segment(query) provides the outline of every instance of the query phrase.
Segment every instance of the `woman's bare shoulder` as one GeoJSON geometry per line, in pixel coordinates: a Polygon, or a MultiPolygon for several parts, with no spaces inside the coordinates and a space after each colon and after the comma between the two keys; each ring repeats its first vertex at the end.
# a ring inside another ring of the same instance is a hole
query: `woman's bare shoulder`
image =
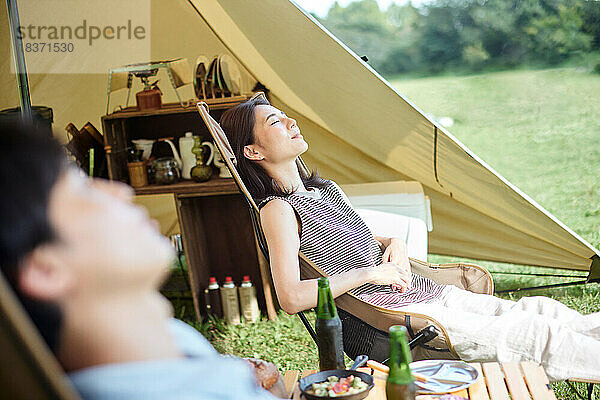
{"type": "Polygon", "coordinates": [[[260,210],[261,219],[266,218],[272,218],[279,217],[287,215],[294,217],[294,211],[292,206],[288,202],[281,198],[274,198],[267,202],[260,210]]]}
{"type": "Polygon", "coordinates": [[[265,230],[265,233],[273,231],[273,232],[277,231],[281,234],[281,230],[285,227],[289,227],[290,231],[295,230],[300,236],[301,230],[301,223],[293,208],[288,202],[281,198],[274,198],[261,208],[260,213],[261,224],[265,230]]]}

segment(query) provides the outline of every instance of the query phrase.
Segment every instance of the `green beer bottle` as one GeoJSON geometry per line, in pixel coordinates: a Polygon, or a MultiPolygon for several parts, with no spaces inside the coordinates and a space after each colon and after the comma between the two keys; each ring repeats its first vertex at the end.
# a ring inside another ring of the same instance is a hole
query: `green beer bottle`
{"type": "Polygon", "coordinates": [[[407,338],[407,332],[405,327],[397,325],[389,328],[390,342],[390,352],[389,365],[390,369],[386,384],[386,395],[388,400],[414,400],[416,391],[414,383],[414,378],[411,372],[409,365],[412,360],[407,338]]]}
{"type": "Polygon", "coordinates": [[[317,342],[319,357],[319,363],[320,371],[340,369],[345,369],[342,335],[342,325],[330,290],[328,278],[322,277],[318,279],[318,298],[315,327],[317,338],[317,342]]]}

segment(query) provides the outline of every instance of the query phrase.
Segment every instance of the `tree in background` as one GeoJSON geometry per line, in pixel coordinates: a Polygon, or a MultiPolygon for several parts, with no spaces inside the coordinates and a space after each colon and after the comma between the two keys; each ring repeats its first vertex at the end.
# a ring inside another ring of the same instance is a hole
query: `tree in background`
{"type": "Polygon", "coordinates": [[[384,60],[380,66],[382,72],[392,74],[413,71],[421,67],[422,59],[419,49],[412,44],[417,43],[417,38],[421,28],[422,16],[417,8],[412,5],[409,0],[408,5],[400,6],[392,3],[386,12],[387,16],[387,23],[391,26],[393,41],[384,58],[384,60]]]}
{"type": "Polygon", "coordinates": [[[586,33],[593,37],[592,41],[591,46],[593,50],[600,50],[600,1],[595,1],[589,0],[583,2],[582,7],[583,21],[582,30],[586,33]]]}
{"type": "Polygon", "coordinates": [[[600,49],[600,1],[596,0],[433,0],[418,8],[409,3],[402,6],[393,4],[385,11],[380,10],[375,0],[360,0],[342,8],[336,1],[321,22],[360,56],[367,55],[371,63],[380,73],[389,74],[415,71],[419,72],[438,73],[448,69],[463,69],[478,71],[487,66],[512,67],[528,63],[551,65],[564,60],[574,54],[600,49]]]}
{"type": "Polygon", "coordinates": [[[390,48],[394,46],[393,26],[389,25],[387,22],[385,13],[380,10],[376,0],[362,0],[362,1],[350,3],[347,7],[341,7],[337,2],[333,4],[328,13],[327,18],[323,21],[329,29],[360,56],[367,55],[369,62],[382,72],[388,72],[379,69],[384,63],[390,48]]]}

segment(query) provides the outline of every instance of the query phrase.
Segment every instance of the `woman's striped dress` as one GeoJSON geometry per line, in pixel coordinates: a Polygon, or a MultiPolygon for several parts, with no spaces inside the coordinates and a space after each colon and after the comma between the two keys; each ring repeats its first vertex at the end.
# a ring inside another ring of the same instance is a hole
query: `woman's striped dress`
{"type": "MultiPolygon", "coordinates": [[[[370,230],[346,200],[346,196],[334,181],[327,181],[327,186],[321,190],[314,188],[308,192],[297,192],[285,197],[274,196],[268,197],[260,202],[259,209],[275,198],[282,199],[291,205],[299,217],[301,227],[300,240],[300,250],[313,262],[329,275],[334,275],[356,268],[370,267],[381,264],[383,253],[370,230]]],[[[429,302],[439,297],[445,286],[437,284],[429,279],[412,274],[412,287],[402,294],[388,285],[364,284],[350,291],[371,304],[388,308],[396,308],[409,304],[429,302]]]]}

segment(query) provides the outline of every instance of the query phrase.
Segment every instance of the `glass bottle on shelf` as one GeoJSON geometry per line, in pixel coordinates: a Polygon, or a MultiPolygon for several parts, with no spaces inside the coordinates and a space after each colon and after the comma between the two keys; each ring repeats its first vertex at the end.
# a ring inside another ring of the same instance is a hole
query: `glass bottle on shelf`
{"type": "Polygon", "coordinates": [[[213,170],[210,164],[214,156],[214,148],[210,142],[201,142],[201,138],[197,136],[194,136],[194,145],[192,148],[192,152],[196,157],[196,164],[190,171],[191,178],[196,182],[204,182],[209,180],[212,176],[213,170]],[[205,162],[206,149],[210,151],[207,161],[205,162]]]}

